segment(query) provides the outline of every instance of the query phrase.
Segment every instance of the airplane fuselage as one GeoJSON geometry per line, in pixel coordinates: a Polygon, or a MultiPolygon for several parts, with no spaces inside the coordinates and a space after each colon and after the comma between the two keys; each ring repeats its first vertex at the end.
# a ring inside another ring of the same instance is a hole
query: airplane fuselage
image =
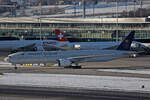
{"type": "Polygon", "coordinates": [[[14,40],[12,41],[0,41],[0,51],[3,52],[1,51],[6,52],[7,52],[19,49],[20,48],[26,47],[31,45],[32,46],[32,44],[36,44],[32,47],[31,48],[35,48],[35,47],[40,45],[44,47],[42,48],[50,49],[58,47],[62,44],[55,40],[14,40]]]}
{"type": "Polygon", "coordinates": [[[41,52],[43,51],[33,52],[22,52],[14,54],[8,56],[8,58],[7,58],[10,63],[17,64],[34,63],[43,63],[56,62],[60,59],[69,59],[73,57],[78,57],[87,56],[91,55],[89,56],[95,56],[100,55],[99,57],[95,57],[88,59],[82,60],[81,62],[98,61],[106,61],[116,59],[119,57],[126,57],[132,52],[128,51],[124,51],[112,50],[73,50],[69,51],[47,51],[41,52]]]}
{"type": "Polygon", "coordinates": [[[19,51],[31,51],[33,51],[29,49],[33,49],[39,46],[41,46],[47,51],[55,49],[85,49],[83,50],[88,49],[101,49],[116,45],[120,44],[118,43],[120,42],[78,42],[74,43],[66,42],[60,42],[56,40],[15,40],[11,41],[0,41],[0,52],[9,52],[13,51],[17,50],[16,51],[21,48],[23,49],[19,51]],[[78,48],[74,47],[77,45],[81,46],[78,48]],[[30,50],[27,50],[28,49],[30,50]]]}

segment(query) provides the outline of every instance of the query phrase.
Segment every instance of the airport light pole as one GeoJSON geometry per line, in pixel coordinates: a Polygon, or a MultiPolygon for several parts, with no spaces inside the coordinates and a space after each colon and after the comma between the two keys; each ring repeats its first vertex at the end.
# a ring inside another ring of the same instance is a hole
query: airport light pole
{"type": "Polygon", "coordinates": [[[118,1],[116,0],[116,42],[117,42],[119,37],[118,28],[118,1]]]}
{"type": "Polygon", "coordinates": [[[95,10],[95,3],[93,3],[93,16],[94,18],[95,10]]]}
{"type": "Polygon", "coordinates": [[[128,17],[128,0],[126,0],[126,17],[128,17]]]}
{"type": "Polygon", "coordinates": [[[136,4],[136,0],[134,0],[134,17],[136,17],[136,6],[135,8],[136,4]]]}
{"type": "Polygon", "coordinates": [[[74,0],[73,4],[74,2],[74,16],[76,16],[76,0],[74,0]]]}
{"type": "Polygon", "coordinates": [[[95,15],[95,5],[97,5],[97,1],[93,1],[93,18],[95,15]]]}
{"type": "Polygon", "coordinates": [[[85,9],[86,4],[85,0],[82,0],[83,10],[83,18],[87,17],[86,16],[86,7],[85,9]]]}
{"type": "Polygon", "coordinates": [[[143,6],[143,1],[141,0],[140,3],[140,15],[142,18],[143,14],[142,10],[143,6]]]}
{"type": "Polygon", "coordinates": [[[40,40],[42,40],[42,25],[41,21],[42,9],[42,4],[41,0],[40,1],[40,15],[39,19],[40,23],[40,40]]]}

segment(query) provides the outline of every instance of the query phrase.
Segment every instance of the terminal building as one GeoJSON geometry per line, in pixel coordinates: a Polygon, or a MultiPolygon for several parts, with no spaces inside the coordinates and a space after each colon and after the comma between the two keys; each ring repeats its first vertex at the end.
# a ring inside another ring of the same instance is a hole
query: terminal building
{"type": "Polygon", "coordinates": [[[41,36],[43,40],[44,39],[56,39],[56,36],[55,29],[60,29],[68,39],[72,42],[91,41],[119,41],[123,39],[130,31],[134,30],[136,31],[135,40],[146,43],[150,43],[150,23],[149,18],[84,18],[86,19],[80,18],[46,18],[26,17],[17,17],[15,18],[0,18],[0,39],[2,40],[11,39],[9,40],[22,39],[28,40],[35,39],[40,39],[41,36]]]}

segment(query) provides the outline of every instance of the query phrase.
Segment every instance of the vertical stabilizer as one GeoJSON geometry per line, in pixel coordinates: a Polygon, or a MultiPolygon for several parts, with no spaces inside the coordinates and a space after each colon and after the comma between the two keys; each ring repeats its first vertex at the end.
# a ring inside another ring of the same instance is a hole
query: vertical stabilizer
{"type": "Polygon", "coordinates": [[[131,31],[129,34],[121,43],[117,48],[117,50],[130,50],[131,44],[134,38],[135,32],[136,31],[131,31]]]}
{"type": "Polygon", "coordinates": [[[64,37],[63,33],[59,30],[58,29],[56,30],[57,36],[58,41],[63,42],[68,42],[67,38],[64,37]]]}

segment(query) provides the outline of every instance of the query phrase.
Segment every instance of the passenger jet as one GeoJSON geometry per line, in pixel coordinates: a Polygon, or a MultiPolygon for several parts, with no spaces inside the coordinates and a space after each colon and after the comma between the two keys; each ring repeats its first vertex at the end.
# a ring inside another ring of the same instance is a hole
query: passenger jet
{"type": "MultiPolygon", "coordinates": [[[[70,43],[60,30],[57,29],[56,31],[57,35],[57,40],[20,40],[6,41],[8,40],[4,41],[0,41],[0,53],[1,57],[3,55],[5,56],[11,53],[13,53],[21,51],[43,51],[60,50],[74,50],[79,49],[79,50],[83,49],[81,50],[99,49],[103,49],[115,47],[121,43],[119,42],[82,42],[70,43]]],[[[138,43],[138,48],[139,46],[143,48],[149,52],[150,51],[148,47],[148,50],[147,47],[144,46],[140,43],[138,43]]],[[[136,42],[135,44],[137,44],[136,42]]],[[[136,49],[137,51],[137,48],[136,49]]]]}
{"type": "Polygon", "coordinates": [[[32,64],[36,63],[36,64],[53,62],[57,62],[60,67],[73,67],[71,66],[75,65],[75,67],[81,67],[77,65],[82,62],[100,61],[107,61],[124,57],[128,57],[135,53],[136,52],[130,51],[131,44],[133,40],[135,32],[136,31],[132,31],[120,44],[116,49],[109,50],[111,49],[103,50],[77,50],[59,51],[46,51],[28,52],[22,52],[16,53],[9,55],[6,59],[5,57],[5,61],[7,61],[13,64],[13,65],[20,64],[32,63],[32,64]]]}
{"type": "Polygon", "coordinates": [[[74,45],[69,43],[69,42],[64,36],[61,32],[57,32],[59,30],[57,30],[56,29],[57,35],[58,40],[15,40],[9,41],[11,40],[0,41],[0,52],[7,52],[8,54],[20,51],[46,51],[60,49],[66,49],[73,48],[74,46],[74,45]]]}

